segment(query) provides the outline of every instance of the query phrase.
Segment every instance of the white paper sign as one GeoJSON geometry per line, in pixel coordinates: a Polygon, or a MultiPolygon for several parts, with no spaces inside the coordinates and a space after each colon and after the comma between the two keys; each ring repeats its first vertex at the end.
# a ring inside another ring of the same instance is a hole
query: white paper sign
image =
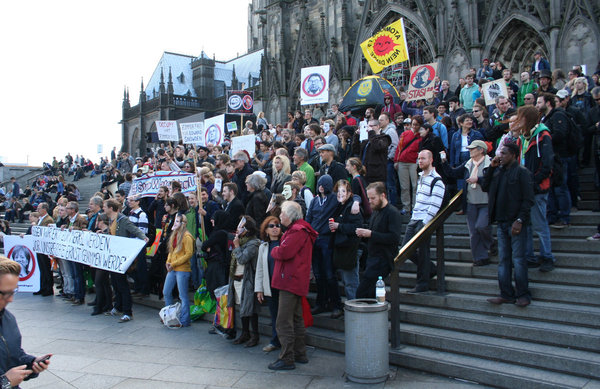
{"type": "Polygon", "coordinates": [[[21,265],[21,271],[18,283],[19,292],[36,292],[40,290],[40,272],[36,254],[33,248],[33,241],[30,235],[26,235],[22,238],[16,236],[6,235],[4,238],[4,252],[7,257],[21,265]]]}
{"type": "Polygon", "coordinates": [[[205,135],[204,136],[204,145],[208,146],[209,144],[216,145],[220,145],[224,140],[225,135],[224,131],[225,121],[225,114],[217,116],[204,120],[205,135]]]}
{"type": "Polygon", "coordinates": [[[159,139],[159,140],[164,141],[179,141],[179,136],[177,126],[177,121],[157,121],[155,122],[159,139]]]}
{"type": "Polygon", "coordinates": [[[201,122],[197,122],[195,123],[181,123],[180,126],[182,138],[184,144],[192,144],[202,146],[204,146],[204,137],[205,133],[204,128],[204,124],[201,122]]]}
{"type": "Polygon", "coordinates": [[[300,89],[301,105],[328,103],[329,91],[329,77],[330,65],[323,65],[325,66],[320,66],[304,68],[301,69],[301,78],[300,89]]]}
{"type": "Polygon", "coordinates": [[[234,120],[234,122],[228,122],[227,124],[227,128],[228,132],[236,132],[237,130],[237,124],[234,120]]]}
{"type": "Polygon", "coordinates": [[[145,241],[137,238],[128,238],[103,234],[99,234],[89,231],[61,229],[54,227],[33,226],[31,236],[33,251],[44,254],[49,255],[101,269],[122,274],[126,271],[145,245],[145,241]]]}
{"type": "Polygon", "coordinates": [[[246,135],[242,136],[232,137],[232,143],[231,150],[233,156],[235,153],[242,150],[246,150],[249,154],[252,157],[256,151],[255,135],[246,135]]]}
{"type": "Polygon", "coordinates": [[[215,179],[214,188],[215,190],[220,193],[222,189],[222,180],[221,178],[217,178],[215,179]]]}
{"type": "Polygon", "coordinates": [[[360,128],[359,139],[361,142],[368,139],[368,125],[366,120],[360,122],[360,128]]]}
{"type": "Polygon", "coordinates": [[[506,84],[503,79],[493,81],[489,82],[482,85],[482,89],[485,100],[485,103],[487,106],[495,104],[495,99],[500,96],[508,97],[508,92],[506,84]]]}
{"type": "Polygon", "coordinates": [[[408,87],[406,101],[411,101],[431,98],[436,94],[435,85],[435,80],[437,73],[437,68],[438,62],[421,65],[411,67],[411,74],[408,87]]]}

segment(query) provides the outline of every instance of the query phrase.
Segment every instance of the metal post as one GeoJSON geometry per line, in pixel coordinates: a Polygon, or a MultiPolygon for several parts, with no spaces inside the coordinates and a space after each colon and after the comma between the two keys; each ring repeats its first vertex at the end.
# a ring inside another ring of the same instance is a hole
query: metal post
{"type": "Polygon", "coordinates": [[[400,312],[399,307],[400,303],[399,294],[399,266],[395,263],[392,270],[390,278],[391,296],[391,348],[398,348],[400,344],[400,312]]]}
{"type": "Polygon", "coordinates": [[[446,290],[445,283],[445,268],[444,245],[444,227],[442,223],[436,231],[436,246],[437,268],[437,294],[445,294],[446,290]]]}

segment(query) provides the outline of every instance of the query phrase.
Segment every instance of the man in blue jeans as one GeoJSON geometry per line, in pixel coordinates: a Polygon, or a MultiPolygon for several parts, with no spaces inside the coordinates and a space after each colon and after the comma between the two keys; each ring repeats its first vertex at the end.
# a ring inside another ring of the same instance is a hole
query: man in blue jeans
{"type": "Polygon", "coordinates": [[[530,171],[518,163],[519,147],[513,143],[508,143],[499,149],[499,155],[493,159],[490,166],[486,170],[481,189],[489,193],[489,217],[490,224],[495,221],[498,223],[497,233],[499,254],[498,277],[500,292],[500,296],[488,299],[491,304],[515,303],[518,307],[525,307],[531,303],[530,293],[528,289],[528,270],[526,256],[527,234],[522,227],[530,222],[530,210],[534,203],[533,184],[530,171]],[[512,287],[511,279],[513,267],[516,290],[512,287]]]}

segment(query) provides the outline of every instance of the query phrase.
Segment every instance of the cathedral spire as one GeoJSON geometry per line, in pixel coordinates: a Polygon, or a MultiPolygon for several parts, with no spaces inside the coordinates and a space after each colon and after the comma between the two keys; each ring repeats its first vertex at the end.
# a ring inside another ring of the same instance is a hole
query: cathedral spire
{"type": "Polygon", "coordinates": [[[171,95],[174,94],[174,91],[172,77],[171,67],[169,67],[168,81],[167,88],[167,93],[171,95]]]}
{"type": "Polygon", "coordinates": [[[160,79],[159,88],[159,93],[161,94],[165,93],[165,88],[164,77],[163,68],[161,67],[160,79]]]}

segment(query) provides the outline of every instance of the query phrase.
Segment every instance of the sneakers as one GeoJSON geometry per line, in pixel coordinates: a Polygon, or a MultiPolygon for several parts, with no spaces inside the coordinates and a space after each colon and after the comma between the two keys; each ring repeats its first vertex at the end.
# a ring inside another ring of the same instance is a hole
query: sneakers
{"type": "Polygon", "coordinates": [[[106,312],[105,313],[106,316],[117,316],[121,313],[117,311],[116,308],[112,308],[110,311],[106,312]]]}
{"type": "Polygon", "coordinates": [[[589,241],[600,241],[600,233],[596,233],[596,234],[587,238],[585,238],[589,241]]]}
{"type": "Polygon", "coordinates": [[[562,221],[558,221],[550,225],[551,228],[559,229],[563,229],[570,226],[571,225],[567,223],[562,221]]]}
{"type": "Polygon", "coordinates": [[[128,315],[124,314],[118,321],[119,323],[123,323],[128,322],[132,320],[132,317],[128,315]]]}
{"type": "Polygon", "coordinates": [[[266,353],[268,353],[275,350],[281,348],[271,343],[269,343],[269,344],[262,348],[262,351],[266,353]]]}

